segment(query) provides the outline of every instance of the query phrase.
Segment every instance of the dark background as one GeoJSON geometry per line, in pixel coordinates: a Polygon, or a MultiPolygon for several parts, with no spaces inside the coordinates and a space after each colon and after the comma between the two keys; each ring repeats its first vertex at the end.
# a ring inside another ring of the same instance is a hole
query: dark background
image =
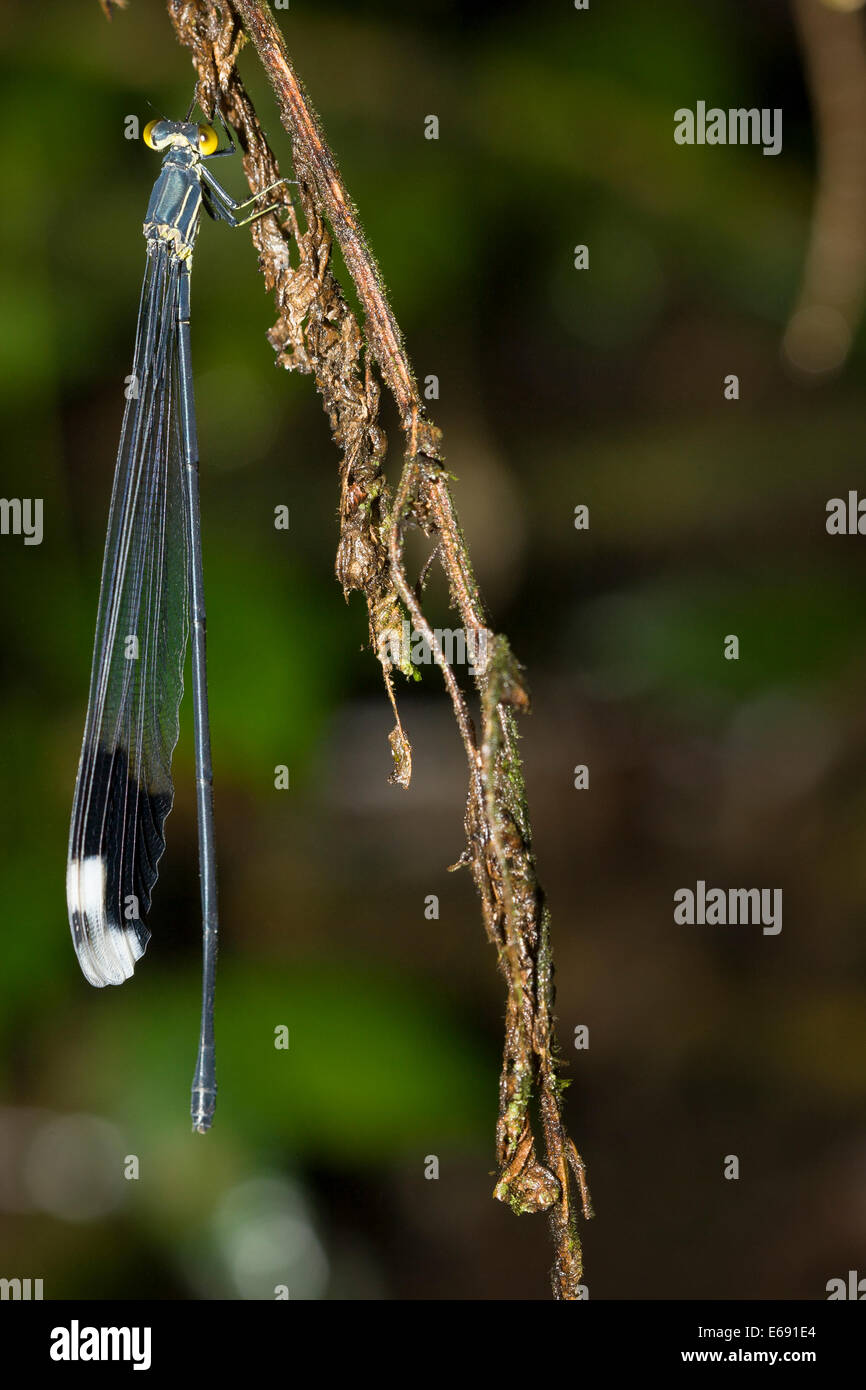
{"type": "MultiPolygon", "coordinates": [[[[279,19],[379,261],[418,376],[439,375],[438,423],[484,594],[528,671],[535,709],[521,727],[538,860],[553,912],[559,1038],[569,1063],[568,1124],[588,1163],[598,1218],[583,1230],[591,1298],[824,1298],[827,1280],[864,1266],[866,1139],[866,712],[863,539],[826,535],[825,503],[863,484],[863,342],[857,274],[844,309],[853,340],[827,371],[804,371],[781,346],[801,289],[822,152],[791,9],[785,3],[543,4],[294,3],[279,19]],[[784,108],[784,151],[676,146],[672,112],[697,103],[784,108]],[[710,886],[783,888],[784,928],[676,926],[672,894],[702,877],[710,886]],[[590,245],[590,271],[573,270],[575,244],[590,245]],[[575,764],[590,765],[590,791],[573,790],[575,764]],[[722,659],[726,634],[740,635],[740,661],[722,659]],[[590,506],[590,531],[574,531],[575,504],[590,506]],[[723,399],[726,374],[740,375],[741,400],[723,399]],[[576,1025],[590,1027],[589,1051],[573,1050],[576,1025]],[[438,143],[422,138],[428,113],[441,121],[438,143]],[[722,1176],[728,1154],[740,1157],[739,1181],[722,1176]]],[[[193,344],[200,440],[222,938],[217,1007],[220,1096],[214,1132],[191,1137],[186,1112],[198,1023],[199,928],[189,700],[174,765],[177,791],[143,962],[123,990],[90,990],[71,951],[64,902],[65,841],[85,707],[101,553],[143,262],[140,227],[158,157],[123,134],[127,115],[184,114],[193,74],[156,0],[138,0],[108,25],[95,3],[6,4],[3,15],[0,354],[4,496],[45,498],[43,545],[0,536],[0,796],[0,1277],[43,1277],[45,1297],[267,1298],[284,1282],[294,1298],[547,1298],[550,1248],[543,1218],[518,1218],[491,1199],[504,992],[467,873],[446,872],[461,852],[465,762],[437,671],[398,692],[417,767],[409,792],[388,785],[390,716],[359,595],[346,606],[334,578],[338,461],[311,380],[277,371],[264,335],[273,318],[247,233],[203,225],[193,275],[193,344]],[[274,791],[274,765],[290,765],[291,791],[274,791]],[[279,502],[292,508],[288,535],[271,525],[279,502]],[[139,1157],[139,1180],[122,1179],[125,1155],[139,1157]],[[278,1024],[291,1029],[288,1053],[272,1046],[278,1024]],[[436,893],[441,918],[425,920],[424,897],[436,893]],[[425,1156],[436,1154],[440,1180],[424,1180],[425,1156]]],[[[286,171],[290,149],[251,49],[240,64],[286,171]]],[[[844,237],[824,248],[825,280],[853,249],[844,237]]],[[[242,173],[224,160],[219,175],[239,198],[242,173]]],[[[825,24],[860,26],[808,0],[825,24]]],[[[863,162],[835,176],[862,188],[863,162]]]]}

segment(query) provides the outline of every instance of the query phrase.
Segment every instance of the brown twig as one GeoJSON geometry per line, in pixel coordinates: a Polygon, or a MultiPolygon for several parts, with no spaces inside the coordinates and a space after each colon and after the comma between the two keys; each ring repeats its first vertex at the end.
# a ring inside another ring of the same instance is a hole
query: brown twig
{"type": "MultiPolygon", "coordinates": [[[[251,224],[262,272],[277,305],[278,319],[268,335],[283,366],[313,374],[341,454],[340,529],[336,571],[345,593],[359,589],[367,598],[370,631],[396,714],[392,677],[395,667],[412,675],[410,660],[385,646],[384,637],[402,628],[404,612],[426,639],[443,674],[467,758],[469,782],[465,821],[467,847],[459,863],[470,865],[481,902],[484,922],[507,984],[506,1032],[497,1133],[499,1172],[494,1195],[518,1212],[548,1211],[555,1239],[554,1294],[563,1300],[581,1297],[581,1256],[571,1185],[576,1177],[586,1218],[592,1214],[584,1166],[564,1127],[553,1035],[553,980],[548,911],[537,879],[514,713],[529,708],[522,677],[505,638],[491,632],[442,463],[440,431],[428,420],[381,277],[315,114],[292,67],[281,33],[261,0],[166,0],[177,37],[193,53],[201,107],[211,113],[217,104],[238,133],[251,192],[256,193],[279,177],[277,167],[235,66],[246,29],[273,86],[284,127],[290,136],[303,222],[288,201],[283,223],[274,213],[251,224]],[[453,603],[475,645],[474,679],[480,703],[480,740],[466,698],[422,609],[419,587],[409,582],[404,563],[404,535],[413,524],[434,538],[453,603]],[[379,393],[374,365],[397,405],[406,442],[403,470],[393,503],[382,467],[387,442],[378,422],[379,393]],[[363,336],[330,268],[331,227],[364,309],[363,336]],[[531,1118],[533,1096],[537,1101],[547,1161],[538,1160],[531,1118]]],[[[391,740],[395,763],[394,780],[408,786],[412,754],[398,718],[391,740]]]]}
{"type": "Polygon", "coordinates": [[[866,296],[866,37],[862,14],[811,0],[793,0],[793,8],[815,120],[818,146],[818,183],[809,242],[799,295],[784,336],[783,349],[788,361],[799,371],[820,374],[839,370],[848,356],[866,296]]]}

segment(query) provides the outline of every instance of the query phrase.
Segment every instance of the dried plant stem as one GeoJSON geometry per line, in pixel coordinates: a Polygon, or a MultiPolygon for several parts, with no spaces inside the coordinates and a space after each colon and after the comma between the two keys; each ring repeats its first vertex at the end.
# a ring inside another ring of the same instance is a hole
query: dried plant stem
{"type": "MultiPolygon", "coordinates": [[[[467,757],[469,781],[465,821],[467,844],[460,863],[471,866],[485,925],[507,985],[506,1033],[497,1132],[499,1172],[494,1195],[518,1212],[548,1211],[555,1240],[554,1295],[563,1299],[579,1299],[582,1268],[571,1183],[577,1180],[584,1216],[592,1215],[583,1164],[564,1127],[553,1032],[553,976],[548,913],[534,863],[529,816],[517,743],[516,712],[529,708],[520,670],[505,638],[491,631],[442,463],[440,432],[428,418],[380,275],[322,130],[288,57],[283,37],[262,0],[166,0],[179,41],[190,49],[199,79],[199,101],[208,112],[218,104],[237,131],[252,193],[277,179],[279,172],[235,65],[246,31],[271,81],[285,129],[290,136],[303,222],[287,199],[284,223],[274,213],[251,225],[264,279],[274,295],[279,317],[269,336],[282,366],[313,374],[341,454],[340,536],[335,570],[346,594],[359,589],[367,598],[371,636],[396,713],[392,676],[395,665],[410,675],[409,663],[389,655],[381,638],[401,628],[404,612],[427,640],[440,667],[467,757]],[[463,692],[422,609],[420,586],[411,584],[404,563],[404,539],[411,525],[434,537],[453,603],[467,631],[483,641],[474,677],[480,708],[480,740],[463,692]],[[374,365],[397,405],[406,443],[403,470],[393,502],[382,467],[387,443],[378,421],[379,391],[374,365]],[[331,227],[364,309],[363,336],[330,269],[331,227]],[[531,1118],[533,1096],[537,1100],[547,1163],[537,1158],[531,1118]]],[[[391,739],[395,781],[408,785],[412,755],[398,717],[391,739]]]]}
{"type": "Polygon", "coordinates": [[[793,13],[803,53],[805,74],[815,115],[818,150],[818,183],[808,248],[799,295],[783,339],[784,354],[798,370],[814,373],[838,371],[849,353],[866,298],[866,36],[862,15],[854,4],[829,4],[814,0],[793,0],[793,13]]]}

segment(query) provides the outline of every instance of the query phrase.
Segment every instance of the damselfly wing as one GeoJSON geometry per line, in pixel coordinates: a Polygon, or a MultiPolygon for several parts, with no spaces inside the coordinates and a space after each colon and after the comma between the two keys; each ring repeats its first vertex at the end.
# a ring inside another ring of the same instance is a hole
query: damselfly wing
{"type": "Polygon", "coordinates": [[[97,987],[128,980],[150,937],[145,920],[165,843],[164,824],[173,802],[171,759],[176,744],[188,629],[188,559],[182,488],[182,446],[177,408],[177,285],[179,269],[166,243],[157,242],[148,258],[133,365],[118,454],[105,549],[87,717],[73,807],[68,860],[67,897],[74,944],[83,973],[97,987]]]}

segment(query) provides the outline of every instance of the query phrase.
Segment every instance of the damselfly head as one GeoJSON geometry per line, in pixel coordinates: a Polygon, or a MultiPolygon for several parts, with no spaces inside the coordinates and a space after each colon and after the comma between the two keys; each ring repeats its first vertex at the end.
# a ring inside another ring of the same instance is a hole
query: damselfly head
{"type": "Polygon", "coordinates": [[[144,143],[150,148],[157,151],[164,151],[173,145],[190,146],[196,150],[198,154],[205,157],[215,152],[219,142],[216,131],[209,125],[184,122],[175,122],[163,119],[149,121],[143,132],[144,143]]]}

